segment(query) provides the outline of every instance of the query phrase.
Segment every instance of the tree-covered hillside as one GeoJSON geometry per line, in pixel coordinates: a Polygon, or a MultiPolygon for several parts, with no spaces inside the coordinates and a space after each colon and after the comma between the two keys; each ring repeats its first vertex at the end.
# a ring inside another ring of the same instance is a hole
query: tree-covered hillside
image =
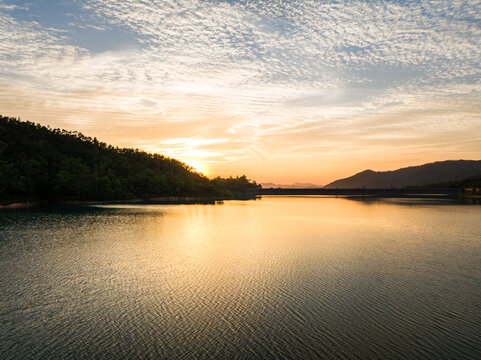
{"type": "Polygon", "coordinates": [[[436,184],[461,181],[466,178],[476,176],[481,176],[481,160],[449,160],[408,167],[392,171],[378,171],[366,170],[344,179],[337,180],[325,186],[325,188],[366,188],[371,189],[376,188],[380,189],[393,188],[402,188],[416,186],[422,186],[428,184],[436,184]]]}
{"type": "Polygon", "coordinates": [[[190,196],[228,198],[244,196],[257,189],[258,185],[248,180],[245,176],[226,179],[218,178],[211,180],[198,173],[182,162],[156,154],[151,154],[135,149],[120,148],[111,146],[77,132],[49,128],[38,124],[0,116],[0,202],[4,204],[21,201],[92,200],[116,200],[170,196],[190,196]]]}
{"type": "Polygon", "coordinates": [[[413,186],[408,188],[430,189],[432,188],[437,189],[441,188],[450,189],[448,188],[455,189],[459,189],[462,193],[481,194],[481,175],[479,176],[474,176],[463,179],[464,180],[446,182],[430,184],[428,184],[421,186],[413,186]]]}

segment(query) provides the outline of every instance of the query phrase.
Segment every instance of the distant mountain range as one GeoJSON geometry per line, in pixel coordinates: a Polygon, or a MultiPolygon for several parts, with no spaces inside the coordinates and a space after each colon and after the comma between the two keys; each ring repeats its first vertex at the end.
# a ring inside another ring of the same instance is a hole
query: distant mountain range
{"type": "Polygon", "coordinates": [[[311,188],[321,188],[324,186],[310,183],[304,183],[296,182],[292,184],[277,184],[270,182],[266,182],[268,183],[261,183],[262,187],[265,188],[287,188],[292,189],[311,188]]]}
{"type": "Polygon", "coordinates": [[[351,188],[401,188],[409,186],[417,186],[463,180],[469,177],[481,175],[481,160],[477,161],[473,160],[449,160],[438,162],[430,163],[418,166],[407,167],[392,171],[384,171],[382,172],[370,170],[366,170],[346,178],[337,180],[325,186],[325,188],[336,188],[340,189],[351,188]]]}

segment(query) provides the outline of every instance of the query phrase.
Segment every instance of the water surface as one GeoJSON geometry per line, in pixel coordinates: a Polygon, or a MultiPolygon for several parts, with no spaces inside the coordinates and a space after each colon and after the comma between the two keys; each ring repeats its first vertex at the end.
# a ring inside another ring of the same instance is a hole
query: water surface
{"type": "Polygon", "coordinates": [[[481,356],[481,207],[447,202],[406,200],[358,201],[339,198],[302,197],[266,197],[256,201],[229,201],[216,205],[119,205],[95,207],[49,207],[0,211],[0,359],[85,358],[345,358],[473,359],[481,356]]]}

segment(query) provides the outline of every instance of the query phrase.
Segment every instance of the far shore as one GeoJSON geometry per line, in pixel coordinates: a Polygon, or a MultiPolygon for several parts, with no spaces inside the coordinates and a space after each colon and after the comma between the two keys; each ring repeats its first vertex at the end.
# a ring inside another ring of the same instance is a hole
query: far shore
{"type": "Polygon", "coordinates": [[[264,195],[290,196],[301,195],[308,195],[347,196],[347,197],[356,195],[362,197],[384,198],[401,197],[412,197],[431,198],[446,198],[471,199],[476,200],[481,199],[481,195],[473,194],[460,193],[451,189],[446,192],[446,189],[430,191],[427,192],[418,190],[409,195],[397,191],[400,189],[391,189],[386,193],[383,192],[379,193],[379,189],[374,190],[374,195],[368,189],[354,189],[355,194],[352,193],[353,189],[343,189],[340,191],[329,189],[327,194],[320,194],[318,189],[282,189],[266,188],[260,190],[258,194],[248,196],[239,198],[239,197],[229,199],[218,197],[180,196],[168,196],[143,199],[115,200],[96,201],[80,200],[35,201],[17,202],[8,204],[0,205],[0,209],[16,209],[32,207],[42,205],[97,205],[120,204],[173,204],[210,203],[229,200],[250,200],[260,198],[264,195]],[[358,194],[355,190],[361,191],[364,194],[358,194]]]}

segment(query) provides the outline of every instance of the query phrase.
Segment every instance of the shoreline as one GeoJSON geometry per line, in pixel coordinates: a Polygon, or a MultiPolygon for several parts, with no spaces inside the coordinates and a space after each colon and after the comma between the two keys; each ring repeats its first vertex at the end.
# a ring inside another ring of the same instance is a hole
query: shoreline
{"type": "Polygon", "coordinates": [[[34,201],[16,202],[8,204],[0,205],[0,209],[18,209],[44,205],[97,205],[120,204],[143,204],[147,205],[160,204],[187,204],[199,202],[200,203],[208,203],[230,200],[251,200],[259,198],[261,196],[255,195],[256,196],[237,197],[231,198],[213,197],[191,196],[168,196],[143,199],[115,200],[69,200],[47,201],[34,201]]]}
{"type": "Polygon", "coordinates": [[[12,209],[25,208],[40,205],[40,202],[14,202],[16,203],[12,203],[4,205],[0,205],[0,209],[12,209]]]}
{"type": "MultiPolygon", "coordinates": [[[[273,195],[280,196],[304,196],[301,194],[259,194],[250,196],[229,198],[213,197],[185,196],[168,196],[145,199],[113,200],[69,200],[47,201],[34,201],[16,202],[8,204],[0,205],[0,209],[19,209],[45,205],[97,205],[120,204],[143,204],[147,205],[164,204],[182,204],[205,203],[212,203],[230,200],[253,200],[261,198],[263,196],[273,195]]],[[[476,200],[481,199],[481,195],[461,194],[457,198],[460,200],[476,200]]],[[[374,196],[353,196],[345,195],[341,197],[383,198],[389,198],[398,197],[402,198],[407,196],[378,195],[374,196]]],[[[418,197],[425,198],[436,198],[432,194],[421,196],[418,197]]],[[[437,198],[453,199],[449,197],[444,196],[437,198]]],[[[334,197],[340,197],[338,195],[334,197]]]]}

